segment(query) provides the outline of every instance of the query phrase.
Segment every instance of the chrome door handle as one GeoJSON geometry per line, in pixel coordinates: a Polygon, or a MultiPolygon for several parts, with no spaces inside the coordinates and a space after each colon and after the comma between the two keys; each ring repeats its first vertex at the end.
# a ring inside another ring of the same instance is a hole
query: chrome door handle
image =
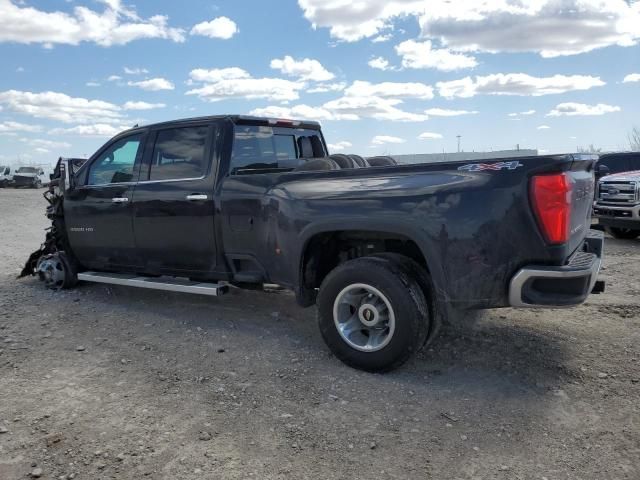
{"type": "Polygon", "coordinates": [[[192,194],[186,196],[186,200],[191,201],[204,201],[208,199],[208,196],[205,194],[192,194]]]}
{"type": "Polygon", "coordinates": [[[124,197],[114,197],[116,198],[112,198],[112,203],[118,203],[118,204],[122,203],[126,203],[130,200],[128,198],[124,197]]]}

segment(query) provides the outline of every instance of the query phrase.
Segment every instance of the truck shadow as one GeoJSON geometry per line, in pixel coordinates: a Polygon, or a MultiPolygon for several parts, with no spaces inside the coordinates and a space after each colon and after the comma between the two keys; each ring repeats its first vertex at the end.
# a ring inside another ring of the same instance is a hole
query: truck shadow
{"type": "MultiPolygon", "coordinates": [[[[210,338],[231,337],[237,334],[264,345],[265,350],[278,350],[293,355],[299,348],[312,363],[308,366],[318,371],[327,369],[347,375],[372,376],[417,388],[427,383],[450,387],[458,383],[469,390],[474,384],[490,382],[507,389],[504,393],[510,395],[527,394],[531,389],[542,390],[579,377],[580,373],[574,371],[566,364],[568,339],[544,327],[544,322],[515,322],[510,319],[510,311],[497,310],[484,312],[470,312],[445,327],[435,342],[398,370],[384,375],[373,375],[355,371],[344,365],[332,355],[324,344],[317,328],[315,308],[303,309],[296,305],[292,293],[281,291],[267,293],[236,290],[221,298],[202,297],[193,295],[81,283],[75,290],[59,294],[63,296],[90,300],[98,312],[115,311],[129,318],[129,322],[154,322],[159,328],[198,329],[207,333],[210,338]]],[[[40,289],[41,285],[34,281],[27,284],[29,288],[40,289]]]]}

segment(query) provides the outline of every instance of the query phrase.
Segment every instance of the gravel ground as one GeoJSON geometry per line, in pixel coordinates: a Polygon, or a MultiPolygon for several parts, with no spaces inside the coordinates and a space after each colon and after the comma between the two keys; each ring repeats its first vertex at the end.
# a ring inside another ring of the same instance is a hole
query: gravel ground
{"type": "Polygon", "coordinates": [[[381,479],[640,479],[640,241],[607,240],[603,277],[607,282],[607,293],[591,297],[586,305],[570,310],[494,310],[465,317],[401,370],[385,375],[368,374],[345,367],[327,351],[316,327],[314,309],[300,309],[288,292],[261,293],[236,291],[219,299],[87,284],[68,292],[47,292],[36,279],[14,280],[27,255],[39,245],[46,223],[39,191],[0,189],[0,244],[5,267],[0,275],[0,480],[36,477],[51,479],[290,479],[376,478],[381,479]]]}

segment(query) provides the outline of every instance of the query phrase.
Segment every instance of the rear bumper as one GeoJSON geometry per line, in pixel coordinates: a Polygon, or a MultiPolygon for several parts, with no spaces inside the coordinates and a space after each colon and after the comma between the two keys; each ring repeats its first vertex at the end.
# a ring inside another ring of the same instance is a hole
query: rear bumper
{"type": "Polygon", "coordinates": [[[604,240],[603,233],[591,230],[585,239],[585,249],[576,252],[565,266],[527,266],[518,271],[511,280],[509,290],[509,302],[512,307],[520,308],[543,307],[567,307],[577,305],[584,302],[593,289],[600,269],[604,240]]]}

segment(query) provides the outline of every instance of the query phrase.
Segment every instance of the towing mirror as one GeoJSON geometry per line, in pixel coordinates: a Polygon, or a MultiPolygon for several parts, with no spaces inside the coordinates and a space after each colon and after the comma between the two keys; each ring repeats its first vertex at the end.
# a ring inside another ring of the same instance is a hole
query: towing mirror
{"type": "Polygon", "coordinates": [[[603,164],[599,164],[596,168],[596,177],[599,178],[607,175],[610,173],[610,169],[605,165],[603,164]]]}

